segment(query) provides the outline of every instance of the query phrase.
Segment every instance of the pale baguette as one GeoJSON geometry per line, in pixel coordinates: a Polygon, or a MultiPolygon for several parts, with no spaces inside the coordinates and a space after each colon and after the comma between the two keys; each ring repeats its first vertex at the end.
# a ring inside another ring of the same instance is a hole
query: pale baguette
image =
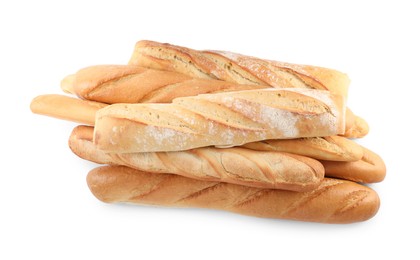
{"type": "Polygon", "coordinates": [[[90,125],[94,124],[96,112],[100,109],[106,107],[107,105],[102,103],[91,101],[87,101],[74,98],[62,95],[52,94],[48,94],[46,95],[41,95],[36,97],[31,101],[30,108],[33,113],[44,115],[57,118],[76,122],[90,125]]]}
{"type": "Polygon", "coordinates": [[[251,142],[270,139],[286,139],[303,137],[328,136],[344,133],[345,104],[342,97],[327,91],[304,89],[263,89],[200,95],[192,97],[177,98],[170,104],[114,104],[99,110],[96,114],[94,141],[98,148],[108,152],[122,152],[126,153],[137,152],[176,151],[184,150],[207,146],[237,146],[251,142]]]}
{"type": "MultiPolygon", "coordinates": [[[[328,137],[316,137],[276,140],[269,140],[245,144],[244,147],[256,150],[271,151],[277,151],[296,154],[311,157],[316,159],[336,161],[356,161],[361,159],[363,155],[363,150],[360,145],[342,136],[330,136],[328,137]]],[[[66,120],[77,122],[82,122],[88,125],[94,125],[96,111],[100,110],[90,106],[91,102],[72,97],[61,95],[41,95],[34,99],[33,103],[42,103],[44,105],[34,110],[35,113],[46,115],[66,120]],[[83,110],[85,106],[93,110],[88,113],[83,110]],[[85,118],[86,113],[90,115],[90,118],[85,118]]],[[[108,104],[102,104],[101,107],[104,107],[108,104]]],[[[31,104],[31,106],[38,106],[35,104],[31,104]]]]}
{"type": "Polygon", "coordinates": [[[243,148],[229,148],[221,149],[209,147],[199,148],[185,151],[173,152],[138,153],[106,153],[98,149],[92,142],[94,128],[86,126],[78,126],[72,132],[69,139],[69,145],[72,151],[81,158],[98,163],[128,166],[132,168],[153,173],[165,173],[176,174],[195,179],[210,181],[215,181],[231,183],[254,187],[302,191],[312,190],[319,185],[324,175],[324,169],[318,161],[307,157],[279,152],[255,151],[243,148]]]}
{"type": "Polygon", "coordinates": [[[122,166],[106,166],[91,170],[87,177],[88,186],[95,197],[104,202],[111,203],[125,202],[129,203],[175,207],[191,207],[215,209],[229,211],[240,214],[258,217],[329,223],[350,223],[368,220],[376,214],[380,205],[380,201],[376,192],[369,188],[353,182],[335,179],[325,178],[317,188],[311,191],[303,192],[298,192],[270,189],[261,189],[226,183],[202,181],[171,174],[153,174],[122,166]]]}

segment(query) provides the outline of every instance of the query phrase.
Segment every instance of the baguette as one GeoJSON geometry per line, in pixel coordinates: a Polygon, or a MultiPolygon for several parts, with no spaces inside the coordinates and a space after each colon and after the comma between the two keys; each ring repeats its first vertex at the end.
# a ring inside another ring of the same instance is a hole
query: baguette
{"type": "MultiPolygon", "coordinates": [[[[93,128],[88,126],[76,126],[69,138],[69,148],[80,158],[100,164],[105,164],[122,165],[144,171],[162,173],[173,173],[194,178],[191,174],[191,171],[197,172],[196,169],[212,172],[216,170],[224,172],[228,169],[220,168],[220,160],[210,160],[215,157],[208,156],[209,151],[217,151],[221,154],[225,151],[236,151],[231,148],[220,149],[198,148],[193,151],[189,150],[176,152],[146,153],[107,153],[97,148],[93,143],[93,128]],[[195,156],[185,157],[192,154],[195,156]],[[182,164],[185,160],[186,165],[182,164]],[[197,165],[192,168],[191,165],[197,165]]],[[[326,165],[325,176],[344,179],[366,183],[379,182],[385,173],[381,168],[383,164],[380,158],[368,168],[346,166],[342,168],[339,163],[335,164],[330,161],[320,161],[326,165]]],[[[299,152],[305,153],[305,147],[310,150],[314,149],[313,153],[318,156],[326,153],[326,157],[334,151],[334,143],[331,144],[327,142],[330,138],[325,139],[326,143],[323,141],[319,143],[310,141],[311,137],[298,139],[282,140],[287,142],[286,149],[281,149],[281,140],[275,141],[275,145],[266,145],[264,140],[258,147],[263,151],[287,150],[287,148],[294,149],[295,155],[299,152]],[[317,155],[314,146],[320,149],[317,155]],[[310,146],[312,143],[314,147],[310,146]]],[[[237,169],[241,169],[245,164],[249,166],[248,161],[252,161],[252,159],[261,165],[269,160],[262,161],[264,153],[257,150],[253,155],[250,151],[249,156],[234,160],[237,169]]],[[[317,183],[316,179],[321,178],[322,169],[315,163],[311,160],[307,161],[299,161],[299,164],[305,163],[313,168],[315,175],[312,182],[317,183]]],[[[252,167],[248,167],[242,174],[239,170],[234,174],[241,175],[252,170],[252,175],[256,175],[252,167]]],[[[362,159],[363,153],[367,149],[359,145],[353,144],[362,150],[362,159]]],[[[359,161],[353,165],[365,165],[366,162],[359,161]]],[[[296,174],[306,174],[301,172],[303,167],[300,170],[296,169],[296,174]]],[[[260,166],[261,172],[267,171],[267,168],[260,166]]],[[[278,153],[284,156],[294,156],[287,153],[278,153]]],[[[275,170],[280,165],[274,165],[275,170]]],[[[370,158],[378,158],[371,155],[370,158]]],[[[291,163],[288,169],[294,165],[291,163]]],[[[243,151],[247,149],[241,149],[238,151],[243,151]]],[[[256,185],[242,184],[250,186],[256,185]]],[[[245,153],[238,152],[240,155],[245,153]]],[[[201,176],[204,174],[195,174],[201,176]]],[[[256,145],[260,143],[252,143],[256,145]]],[[[249,147],[245,145],[242,147],[249,147]]]]}
{"type": "Polygon", "coordinates": [[[46,95],[41,95],[34,98],[31,103],[30,108],[33,113],[44,115],[57,118],[71,121],[84,124],[94,125],[95,117],[97,111],[102,108],[106,107],[107,105],[102,103],[91,101],[86,101],[62,95],[52,94],[46,95]]]}
{"type": "Polygon", "coordinates": [[[111,104],[116,103],[169,103],[174,99],[178,97],[193,96],[200,94],[255,89],[260,89],[267,88],[267,86],[251,85],[244,85],[211,79],[196,79],[180,73],[143,68],[138,66],[122,65],[99,65],[83,68],[73,75],[66,76],[61,83],[61,87],[65,92],[74,94],[83,99],[111,104]]]}
{"type": "Polygon", "coordinates": [[[338,135],[344,132],[344,122],[345,108],[343,98],[326,91],[303,89],[263,89],[200,95],[192,97],[177,98],[170,104],[114,104],[99,110],[96,114],[94,143],[98,148],[108,152],[150,152],[186,150],[206,146],[237,146],[251,142],[270,139],[285,139],[302,137],[338,135]]]}
{"type": "MultiPolygon", "coordinates": [[[[196,78],[217,79],[240,84],[253,85],[264,85],[279,88],[306,88],[327,90],[347,97],[348,89],[350,81],[347,75],[336,70],[314,66],[306,65],[301,65],[263,59],[225,51],[200,51],[180,46],[144,40],[136,43],[134,50],[128,64],[163,70],[179,72],[196,78]]],[[[363,123],[349,131],[344,132],[344,137],[355,138],[359,138],[364,136],[368,133],[369,129],[366,121],[356,115],[358,123],[363,123]]]]}
{"type": "Polygon", "coordinates": [[[165,173],[176,174],[195,179],[206,181],[214,181],[231,183],[254,187],[280,189],[298,191],[307,191],[316,188],[324,177],[324,170],[321,164],[313,159],[296,155],[278,152],[255,151],[243,148],[231,148],[221,149],[206,147],[186,151],[174,152],[140,153],[106,153],[98,149],[92,142],[94,128],[86,126],[78,126],[73,131],[69,139],[69,145],[72,151],[81,158],[98,163],[128,166],[135,169],[153,173],[165,173]]]}
{"type": "Polygon", "coordinates": [[[325,178],[315,190],[304,192],[298,192],[270,189],[253,188],[234,184],[196,180],[172,174],[152,174],[121,166],[105,166],[92,169],[87,176],[87,183],[94,196],[101,201],[109,203],[116,203],[120,202],[175,207],[188,207],[205,208],[229,211],[240,214],[258,217],[329,223],[350,223],[368,220],[376,214],[379,208],[380,202],[378,195],[374,190],[359,184],[344,180],[325,178]]]}
{"type": "Polygon", "coordinates": [[[281,88],[305,88],[327,90],[346,97],[350,81],[347,75],[341,72],[331,69],[305,65],[300,65],[275,61],[266,60],[225,51],[199,51],[184,47],[151,41],[142,40],[136,43],[135,48],[129,62],[130,65],[134,65],[163,70],[179,72],[197,78],[218,79],[229,82],[251,85],[263,85],[281,88]]]}
{"type": "MultiPolygon", "coordinates": [[[[199,94],[246,90],[253,89],[260,89],[270,87],[265,85],[247,85],[234,83],[212,79],[206,79],[192,78],[189,76],[175,72],[155,70],[137,66],[129,65],[98,65],[84,68],[71,75],[64,78],[61,84],[61,88],[67,93],[72,93],[83,99],[111,104],[118,103],[169,103],[174,99],[178,97],[194,96],[199,94]]],[[[346,111],[346,130],[345,135],[356,137],[360,137],[367,134],[368,128],[355,126],[355,115],[350,111],[346,111]]]]}
{"type": "Polygon", "coordinates": [[[386,166],[384,162],[380,156],[367,148],[363,147],[363,156],[361,160],[350,162],[337,162],[320,160],[328,174],[339,178],[351,180],[356,182],[369,183],[374,183],[383,181],[386,175],[386,166]]]}
{"type": "Polygon", "coordinates": [[[313,137],[307,138],[266,140],[244,144],[243,147],[255,150],[264,151],[270,151],[289,152],[306,156],[316,159],[334,161],[356,161],[361,159],[363,155],[363,148],[358,144],[353,141],[341,136],[328,136],[324,137],[313,137]]]}
{"type": "MultiPolygon", "coordinates": [[[[317,137],[275,140],[268,140],[261,142],[257,142],[246,144],[243,147],[255,150],[268,151],[273,151],[291,153],[310,157],[321,160],[340,161],[356,161],[361,159],[363,155],[363,150],[358,144],[344,137],[338,136],[332,136],[328,137],[317,137]]],[[[100,110],[90,105],[92,102],[62,95],[41,95],[34,99],[33,103],[43,103],[42,109],[35,109],[34,112],[66,120],[77,122],[81,122],[88,125],[94,125],[96,110],[100,110]],[[85,107],[92,110],[86,114],[85,107]],[[84,117],[89,114],[91,117],[84,117]]],[[[97,103],[100,107],[104,107],[108,104],[97,103]]],[[[32,103],[31,106],[38,106],[32,103]]]]}

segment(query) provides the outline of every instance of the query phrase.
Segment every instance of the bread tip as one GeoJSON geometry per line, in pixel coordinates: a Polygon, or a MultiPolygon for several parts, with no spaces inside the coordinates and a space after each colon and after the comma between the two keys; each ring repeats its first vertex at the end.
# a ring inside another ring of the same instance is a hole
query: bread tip
{"type": "Polygon", "coordinates": [[[359,131],[358,132],[358,136],[356,136],[356,138],[360,138],[364,137],[368,134],[370,129],[369,126],[369,125],[366,120],[358,116],[356,116],[355,121],[355,123],[359,131]]]}
{"type": "Polygon", "coordinates": [[[30,103],[30,106],[29,106],[32,113],[35,113],[36,107],[37,97],[36,97],[32,99],[30,103]]]}
{"type": "Polygon", "coordinates": [[[63,92],[70,94],[74,94],[74,88],[73,84],[74,82],[75,74],[72,74],[67,76],[61,81],[60,86],[63,92]]]}
{"type": "Polygon", "coordinates": [[[362,186],[365,188],[353,192],[349,194],[349,197],[347,197],[348,202],[346,206],[340,210],[340,213],[336,215],[338,215],[337,221],[332,221],[341,224],[346,224],[350,223],[363,222],[373,218],[378,212],[380,207],[380,198],[377,192],[366,186],[362,186]]]}
{"type": "Polygon", "coordinates": [[[48,95],[40,95],[38,96],[37,96],[31,100],[30,107],[31,112],[35,114],[39,114],[40,112],[40,107],[41,107],[43,102],[41,101],[48,95]]]}
{"type": "Polygon", "coordinates": [[[370,192],[366,199],[366,202],[364,206],[366,214],[366,215],[363,216],[361,213],[362,217],[360,221],[366,221],[373,218],[378,212],[380,207],[380,198],[377,192],[372,189],[370,189],[370,192]]]}
{"type": "Polygon", "coordinates": [[[100,166],[89,171],[86,177],[86,182],[88,187],[91,192],[98,200],[107,203],[113,202],[111,200],[106,198],[106,187],[102,187],[102,186],[106,186],[106,176],[105,176],[109,167],[110,166],[100,166]],[[105,172],[104,174],[102,173],[105,172]]]}

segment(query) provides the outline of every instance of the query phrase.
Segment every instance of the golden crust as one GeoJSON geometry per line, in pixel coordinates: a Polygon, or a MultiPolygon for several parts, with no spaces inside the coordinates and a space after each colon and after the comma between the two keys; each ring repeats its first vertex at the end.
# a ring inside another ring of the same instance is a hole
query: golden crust
{"type": "Polygon", "coordinates": [[[314,66],[293,64],[289,63],[267,60],[235,53],[223,51],[199,51],[184,47],[169,44],[143,40],[136,43],[132,56],[128,64],[132,64],[154,68],[180,72],[194,77],[209,78],[216,78],[221,80],[243,84],[266,85],[274,87],[302,87],[302,85],[297,86],[291,81],[304,83],[303,85],[308,88],[328,90],[340,95],[347,97],[348,86],[350,82],[347,75],[336,70],[314,66]]]}
{"type": "Polygon", "coordinates": [[[350,180],[357,182],[368,183],[374,183],[383,181],[386,175],[386,167],[384,162],[380,156],[367,148],[363,147],[363,156],[361,160],[350,162],[346,162],[320,161],[324,166],[326,171],[326,175],[330,177],[340,178],[350,180]]]}
{"type": "Polygon", "coordinates": [[[344,137],[338,136],[331,136],[327,137],[321,137],[275,140],[268,140],[250,143],[243,145],[244,147],[256,150],[276,151],[289,152],[299,154],[313,158],[322,160],[339,161],[356,161],[361,159],[363,155],[363,150],[361,146],[354,142],[344,137]]]}
{"type": "Polygon", "coordinates": [[[316,189],[305,192],[297,192],[281,190],[252,188],[234,184],[196,180],[172,174],[153,174],[121,166],[108,166],[97,168],[90,171],[87,177],[87,183],[92,193],[100,200],[106,202],[123,202],[174,207],[190,207],[207,208],[230,211],[235,213],[259,217],[330,223],[350,223],[367,220],[375,215],[379,209],[380,201],[376,192],[369,188],[349,181],[326,178],[316,189]]]}
{"type": "Polygon", "coordinates": [[[101,103],[92,101],[86,101],[75,98],[62,95],[52,94],[42,95],[36,97],[31,101],[30,108],[33,113],[44,115],[57,118],[71,121],[84,124],[94,125],[95,117],[97,111],[102,108],[106,107],[106,104],[101,103]]]}

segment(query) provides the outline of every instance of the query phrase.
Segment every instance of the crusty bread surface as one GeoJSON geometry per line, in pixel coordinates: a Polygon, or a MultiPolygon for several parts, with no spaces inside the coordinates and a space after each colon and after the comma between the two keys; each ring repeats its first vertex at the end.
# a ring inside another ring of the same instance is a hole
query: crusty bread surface
{"type": "MultiPolygon", "coordinates": [[[[199,94],[258,89],[273,87],[272,85],[239,84],[237,83],[213,79],[194,78],[177,72],[157,70],[131,65],[97,65],[81,69],[75,73],[64,78],[61,83],[61,88],[67,93],[71,93],[76,95],[83,99],[110,104],[119,103],[169,103],[174,99],[179,97],[194,96],[199,94]]],[[[344,136],[348,137],[359,138],[367,134],[369,130],[367,123],[361,118],[354,115],[348,108],[346,119],[346,129],[344,136]]]]}
{"type": "Polygon", "coordinates": [[[177,98],[170,104],[114,104],[99,110],[96,114],[94,143],[101,149],[110,152],[140,152],[173,151],[184,150],[207,146],[239,146],[246,143],[263,140],[336,135],[344,132],[345,105],[342,97],[327,91],[304,89],[263,89],[200,95],[192,97],[177,98]]]}
{"type": "Polygon", "coordinates": [[[199,79],[175,72],[150,69],[137,66],[127,65],[98,65],[84,68],[72,75],[67,76],[61,83],[61,87],[65,92],[74,94],[83,99],[111,104],[116,103],[169,103],[177,97],[194,96],[199,94],[267,88],[267,86],[259,85],[249,85],[239,84],[213,79],[199,79]]]}
{"type": "Polygon", "coordinates": [[[298,139],[283,139],[267,140],[244,144],[243,147],[256,150],[289,152],[306,156],[316,159],[334,161],[356,161],[361,159],[363,155],[363,149],[360,145],[353,141],[341,136],[327,136],[325,137],[297,138],[298,139]]]}
{"type": "Polygon", "coordinates": [[[326,172],[328,172],[330,176],[335,176],[333,177],[351,180],[356,182],[369,183],[375,183],[383,181],[386,175],[386,166],[383,160],[379,155],[365,147],[363,147],[363,156],[360,160],[349,162],[328,161],[320,160],[320,162],[324,165],[326,172]]]}
{"type": "Polygon", "coordinates": [[[87,176],[87,183],[92,193],[101,201],[111,203],[120,202],[175,207],[189,207],[206,208],[230,211],[240,214],[266,218],[287,219],[327,223],[350,223],[368,220],[376,214],[379,208],[380,201],[376,192],[365,186],[349,181],[327,178],[315,189],[307,192],[298,192],[270,189],[262,189],[227,183],[202,181],[171,174],[153,174],[122,166],[106,166],[92,169],[87,176]]]}
{"type": "Polygon", "coordinates": [[[106,164],[123,165],[133,168],[153,173],[167,173],[176,174],[195,179],[210,181],[216,181],[232,183],[255,187],[301,191],[312,190],[319,185],[324,175],[324,170],[321,164],[312,158],[280,152],[256,151],[239,147],[220,149],[212,147],[205,147],[185,151],[171,152],[127,153],[106,153],[98,149],[92,142],[93,132],[92,127],[84,126],[77,126],[72,132],[69,139],[69,145],[72,151],[80,157],[94,162],[106,164]]]}
{"type": "Polygon", "coordinates": [[[143,40],[136,43],[131,59],[128,64],[170,71],[176,71],[193,77],[200,78],[218,79],[241,84],[262,85],[284,88],[306,88],[328,90],[340,95],[347,96],[348,86],[350,81],[347,75],[336,70],[314,66],[293,64],[289,63],[260,59],[258,58],[226,51],[202,51],[194,50],[190,48],[152,41],[143,40]]]}

